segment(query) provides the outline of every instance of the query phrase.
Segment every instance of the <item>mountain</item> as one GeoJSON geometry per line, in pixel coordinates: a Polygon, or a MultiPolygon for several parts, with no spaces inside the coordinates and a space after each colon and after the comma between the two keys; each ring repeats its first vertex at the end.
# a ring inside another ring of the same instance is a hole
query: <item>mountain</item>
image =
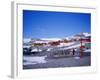
{"type": "Polygon", "coordinates": [[[53,41],[58,41],[63,39],[60,38],[42,38],[41,40],[53,41]]]}
{"type": "Polygon", "coordinates": [[[23,41],[23,43],[27,43],[31,41],[31,38],[24,38],[23,41]]]}
{"type": "Polygon", "coordinates": [[[77,39],[84,38],[91,36],[91,34],[90,33],[82,32],[84,33],[79,33],[74,35],[63,38],[24,38],[23,42],[26,43],[32,42],[33,43],[46,43],[54,41],[63,41],[64,39],[69,40],[77,39]]]}
{"type": "Polygon", "coordinates": [[[90,33],[87,33],[83,32],[85,33],[80,33],[73,36],[85,37],[91,36],[90,33]]]}

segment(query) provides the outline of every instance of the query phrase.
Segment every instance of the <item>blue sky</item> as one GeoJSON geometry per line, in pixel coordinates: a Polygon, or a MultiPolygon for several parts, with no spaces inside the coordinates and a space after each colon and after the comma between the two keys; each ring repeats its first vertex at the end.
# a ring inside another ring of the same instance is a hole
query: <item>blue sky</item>
{"type": "Polygon", "coordinates": [[[39,11],[27,10],[23,10],[23,37],[26,38],[63,38],[69,36],[74,35],[78,33],[85,32],[89,32],[90,34],[91,30],[91,14],[89,13],[78,13],[64,12],[60,12],[44,11],[39,11]]]}

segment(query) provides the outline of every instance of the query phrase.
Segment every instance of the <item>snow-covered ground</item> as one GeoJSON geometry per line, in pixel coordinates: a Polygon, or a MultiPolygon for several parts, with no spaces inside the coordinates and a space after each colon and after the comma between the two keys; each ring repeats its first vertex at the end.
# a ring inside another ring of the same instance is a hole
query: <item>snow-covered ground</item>
{"type": "Polygon", "coordinates": [[[83,52],[91,52],[91,49],[88,49],[83,52]]]}
{"type": "Polygon", "coordinates": [[[45,58],[48,56],[39,56],[41,57],[35,56],[24,56],[23,59],[24,60],[23,65],[29,65],[42,63],[46,63],[46,62],[45,58]]]}
{"type": "MultiPolygon", "coordinates": [[[[64,57],[64,58],[59,58],[59,59],[48,59],[48,60],[46,58],[47,62],[46,62],[43,64],[43,63],[39,63],[37,64],[33,62],[34,59],[31,59],[33,63],[30,62],[30,63],[27,63],[28,64],[24,63],[24,65],[23,65],[23,69],[39,69],[39,68],[58,68],[58,67],[75,67],[75,66],[78,67],[78,66],[90,66],[91,65],[91,59],[90,56],[85,56],[85,57],[79,58],[79,57],[69,57],[69,58],[64,57]],[[34,64],[33,63],[34,63],[34,64]]],[[[37,59],[38,59],[38,58],[37,59]]]]}
{"type": "Polygon", "coordinates": [[[69,43],[59,43],[61,44],[56,47],[58,47],[69,46],[73,44],[75,44],[75,42],[71,42],[69,43]]]}
{"type": "Polygon", "coordinates": [[[39,49],[35,48],[34,50],[33,48],[31,52],[41,52],[42,50],[43,49],[39,49]]]}
{"type": "Polygon", "coordinates": [[[32,46],[28,45],[23,45],[23,48],[30,48],[32,46]]]}
{"type": "Polygon", "coordinates": [[[68,45],[67,46],[67,47],[62,48],[64,49],[68,49],[77,48],[81,46],[82,45],[78,42],[74,42],[68,45]]]}

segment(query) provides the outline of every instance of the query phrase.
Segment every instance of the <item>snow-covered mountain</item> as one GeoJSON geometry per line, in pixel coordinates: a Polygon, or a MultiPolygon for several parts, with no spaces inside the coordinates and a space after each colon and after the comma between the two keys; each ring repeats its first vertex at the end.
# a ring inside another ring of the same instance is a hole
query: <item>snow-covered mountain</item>
{"type": "Polygon", "coordinates": [[[84,33],[79,33],[73,36],[83,37],[86,37],[91,36],[90,33],[88,33],[82,32],[84,33]]]}
{"type": "Polygon", "coordinates": [[[89,37],[92,35],[90,33],[82,32],[84,33],[80,33],[70,36],[66,37],[65,39],[69,40],[76,39],[77,39],[89,37]]]}
{"type": "Polygon", "coordinates": [[[91,36],[91,34],[90,33],[82,32],[84,33],[80,33],[66,37],[62,39],[63,38],[42,38],[38,39],[34,38],[24,38],[23,42],[26,43],[32,42],[35,43],[46,43],[56,41],[63,41],[64,39],[69,40],[76,39],[85,38],[91,36]]]}
{"type": "Polygon", "coordinates": [[[31,41],[31,38],[24,38],[23,41],[25,43],[27,43],[31,41]]]}
{"type": "Polygon", "coordinates": [[[42,38],[42,40],[53,41],[58,41],[63,39],[60,38],[42,38]]]}

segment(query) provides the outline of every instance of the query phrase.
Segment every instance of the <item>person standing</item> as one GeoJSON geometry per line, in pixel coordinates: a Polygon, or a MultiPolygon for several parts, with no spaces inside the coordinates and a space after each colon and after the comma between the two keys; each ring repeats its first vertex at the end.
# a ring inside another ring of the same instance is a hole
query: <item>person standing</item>
{"type": "Polygon", "coordinates": [[[75,49],[73,47],[73,51],[72,52],[74,57],[75,53],[75,49]]]}

